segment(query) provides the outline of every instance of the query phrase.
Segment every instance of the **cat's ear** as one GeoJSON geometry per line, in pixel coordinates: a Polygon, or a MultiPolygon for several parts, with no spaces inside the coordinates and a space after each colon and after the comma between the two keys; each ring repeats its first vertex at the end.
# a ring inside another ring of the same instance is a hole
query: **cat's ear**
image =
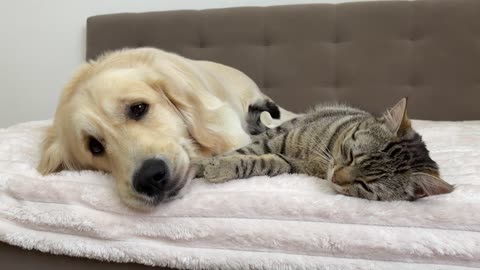
{"type": "Polygon", "coordinates": [[[407,98],[405,97],[400,100],[396,105],[389,109],[383,114],[383,118],[384,118],[388,127],[392,132],[398,136],[402,136],[411,128],[411,124],[408,118],[407,113],[407,98]]]}
{"type": "Polygon", "coordinates": [[[440,178],[426,173],[415,173],[410,177],[414,184],[414,195],[416,199],[417,199],[429,196],[444,194],[452,192],[454,190],[454,186],[451,185],[440,178]]]}

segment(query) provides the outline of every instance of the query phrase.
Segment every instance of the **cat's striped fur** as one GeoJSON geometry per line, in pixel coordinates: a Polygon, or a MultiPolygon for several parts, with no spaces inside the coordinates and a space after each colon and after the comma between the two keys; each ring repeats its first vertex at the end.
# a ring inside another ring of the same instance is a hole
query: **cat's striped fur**
{"type": "Polygon", "coordinates": [[[285,173],[298,173],[311,175],[328,180],[336,191],[346,195],[375,200],[413,200],[426,196],[451,192],[454,188],[440,178],[437,164],[430,158],[429,153],[420,135],[412,129],[406,113],[406,99],[403,99],[379,118],[365,111],[347,106],[337,105],[319,106],[304,116],[285,123],[280,126],[253,137],[253,143],[226,155],[214,157],[200,162],[198,176],[213,182],[222,182],[232,179],[263,175],[273,176],[285,173]]]}

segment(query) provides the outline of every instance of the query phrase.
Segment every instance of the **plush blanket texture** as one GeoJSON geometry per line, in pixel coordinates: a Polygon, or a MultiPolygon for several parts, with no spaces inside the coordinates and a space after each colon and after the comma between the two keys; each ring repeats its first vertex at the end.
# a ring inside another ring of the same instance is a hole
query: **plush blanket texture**
{"type": "Polygon", "coordinates": [[[423,136],[434,160],[439,163],[443,178],[456,186],[456,190],[450,194],[422,199],[415,202],[377,202],[347,197],[334,193],[325,181],[301,175],[285,175],[273,178],[260,177],[221,184],[209,184],[201,180],[194,180],[183,198],[160,206],[153,213],[139,213],[126,208],[117,197],[112,177],[93,171],[63,172],[43,178],[34,170],[39,157],[39,145],[41,133],[49,122],[44,121],[27,123],[0,130],[0,241],[29,249],[120,262],[136,262],[144,264],[197,269],[468,269],[480,266],[480,121],[460,122],[442,122],[414,121],[414,125],[423,136]]]}

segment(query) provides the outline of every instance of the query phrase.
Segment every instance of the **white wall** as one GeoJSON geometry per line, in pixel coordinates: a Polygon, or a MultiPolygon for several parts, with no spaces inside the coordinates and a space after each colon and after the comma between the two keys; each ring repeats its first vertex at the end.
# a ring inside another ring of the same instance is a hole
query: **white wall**
{"type": "Polygon", "coordinates": [[[178,0],[174,1],[160,0],[9,0],[2,0],[0,6],[0,127],[4,127],[20,122],[52,118],[60,91],[75,69],[84,60],[85,52],[85,25],[87,17],[94,15],[123,12],[134,12],[185,9],[203,9],[224,7],[293,4],[315,2],[325,2],[334,3],[347,1],[335,0],[205,0],[178,0]]]}

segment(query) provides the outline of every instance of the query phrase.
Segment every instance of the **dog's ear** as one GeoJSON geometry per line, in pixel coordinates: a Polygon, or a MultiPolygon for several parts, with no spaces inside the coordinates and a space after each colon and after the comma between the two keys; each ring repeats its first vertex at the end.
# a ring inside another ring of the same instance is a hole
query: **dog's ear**
{"type": "Polygon", "coordinates": [[[63,152],[60,144],[58,138],[55,128],[55,126],[52,126],[47,129],[44,139],[42,143],[41,154],[40,162],[37,169],[42,175],[45,175],[62,170],[64,166],[63,152]]]}
{"type": "Polygon", "coordinates": [[[168,66],[163,66],[161,72],[164,76],[150,82],[150,86],[158,92],[164,94],[166,98],[176,109],[186,124],[190,135],[204,148],[214,153],[221,153],[230,150],[231,146],[221,127],[225,124],[220,122],[224,112],[225,104],[217,97],[209,92],[207,87],[215,87],[206,78],[206,76],[199,71],[185,63],[172,63],[168,66]]]}

